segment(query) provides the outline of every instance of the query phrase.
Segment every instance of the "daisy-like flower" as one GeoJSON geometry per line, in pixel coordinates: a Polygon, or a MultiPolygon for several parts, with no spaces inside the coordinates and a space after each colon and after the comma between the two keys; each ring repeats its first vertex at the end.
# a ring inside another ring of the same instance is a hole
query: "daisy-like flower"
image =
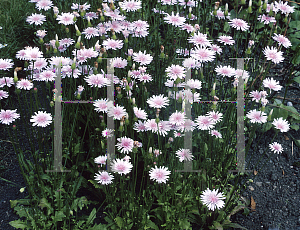
{"type": "Polygon", "coordinates": [[[137,11],[137,10],[142,8],[141,3],[141,1],[130,0],[128,1],[127,0],[123,1],[121,4],[120,2],[120,6],[124,11],[128,12],[133,11],[131,12],[137,11]]]}
{"type": "Polygon", "coordinates": [[[202,63],[203,62],[210,62],[214,60],[215,56],[215,52],[206,48],[202,48],[198,47],[196,49],[192,49],[191,52],[191,56],[197,60],[202,63]]]}
{"type": "Polygon", "coordinates": [[[184,17],[180,17],[178,11],[176,15],[175,16],[173,11],[171,15],[170,16],[167,12],[166,14],[166,18],[165,16],[164,19],[167,23],[178,27],[183,25],[186,20],[184,17]]]}
{"type": "Polygon", "coordinates": [[[250,97],[252,97],[252,101],[254,101],[254,100],[258,103],[262,97],[260,91],[259,93],[256,89],[255,91],[251,91],[250,93],[250,97]]]}
{"type": "Polygon", "coordinates": [[[192,44],[199,45],[200,47],[204,47],[211,46],[211,42],[207,39],[207,34],[203,34],[199,32],[190,38],[188,38],[189,42],[190,43],[194,43],[192,44]]]}
{"type": "Polygon", "coordinates": [[[125,111],[124,107],[118,105],[114,106],[110,104],[112,104],[112,102],[110,103],[111,102],[107,103],[111,105],[109,105],[108,106],[108,112],[107,112],[109,117],[114,117],[114,119],[121,120],[123,116],[127,115],[126,114],[126,109],[125,111]]]}
{"type": "Polygon", "coordinates": [[[272,90],[277,91],[281,90],[282,86],[280,86],[279,82],[273,79],[274,78],[269,79],[271,78],[266,78],[268,79],[263,80],[263,84],[265,88],[266,87],[272,90]]]}
{"type": "Polygon", "coordinates": [[[137,131],[138,132],[142,132],[147,131],[147,129],[144,122],[143,122],[139,120],[139,121],[134,123],[134,125],[133,129],[137,131]]]}
{"type": "MultiPolygon", "coordinates": [[[[225,17],[224,13],[221,9],[219,9],[215,12],[217,12],[217,15],[214,17],[216,17],[220,20],[221,19],[225,19],[225,17]]],[[[230,14],[228,11],[228,16],[226,18],[229,18],[230,20],[230,14]]],[[[214,16],[213,12],[211,12],[211,15],[214,16]]]]}
{"type": "Polygon", "coordinates": [[[181,30],[185,30],[189,33],[193,32],[194,31],[194,27],[192,25],[185,23],[181,26],[180,25],[181,30]]]}
{"type": "Polygon", "coordinates": [[[278,1],[280,2],[275,2],[275,8],[276,8],[282,12],[284,14],[290,14],[294,12],[294,6],[290,6],[289,7],[288,2],[283,3],[282,1],[278,1]]]}
{"type": "Polygon", "coordinates": [[[0,59],[0,70],[7,70],[13,67],[12,59],[0,59]]]}
{"type": "Polygon", "coordinates": [[[143,110],[139,108],[135,107],[133,108],[135,116],[140,119],[146,120],[147,118],[147,113],[143,110]]]}
{"type": "Polygon", "coordinates": [[[169,101],[168,97],[164,97],[162,94],[157,96],[155,95],[154,94],[151,98],[147,99],[147,102],[151,108],[161,108],[165,107],[169,105],[169,101]]]}
{"type": "Polygon", "coordinates": [[[83,34],[85,34],[85,38],[87,39],[91,39],[93,37],[99,36],[99,32],[97,28],[89,27],[85,29],[84,30],[82,33],[83,34]]]}
{"type": "Polygon", "coordinates": [[[93,104],[95,107],[95,111],[100,112],[104,112],[106,113],[108,109],[108,104],[107,106],[108,100],[106,99],[100,99],[96,100],[93,104]]]}
{"type": "Polygon", "coordinates": [[[177,0],[162,0],[161,3],[163,5],[173,5],[177,4],[177,0]]]}
{"type": "Polygon", "coordinates": [[[237,69],[236,68],[234,77],[239,78],[241,76],[244,80],[249,78],[249,73],[246,71],[241,69],[237,69]]]}
{"type": "Polygon", "coordinates": [[[126,67],[128,62],[127,61],[126,59],[123,59],[119,57],[112,59],[112,65],[116,68],[124,68],[126,67]]]}
{"type": "Polygon", "coordinates": [[[216,71],[218,75],[220,75],[224,77],[226,76],[230,77],[235,75],[235,69],[229,66],[219,66],[214,70],[216,71]]]}
{"type": "Polygon", "coordinates": [[[202,86],[202,82],[197,79],[191,79],[187,81],[186,85],[192,89],[200,89],[202,88],[201,84],[202,86]]]}
{"type": "Polygon", "coordinates": [[[218,138],[222,138],[222,137],[221,133],[216,130],[209,130],[209,134],[210,132],[211,136],[214,136],[218,138]]]}
{"type": "Polygon", "coordinates": [[[263,24],[276,23],[276,21],[275,17],[273,17],[266,15],[262,14],[264,15],[259,15],[258,18],[259,21],[265,23],[263,24]]]}
{"type": "Polygon", "coordinates": [[[129,173],[132,169],[133,165],[128,161],[124,161],[123,159],[114,159],[112,163],[111,162],[112,170],[112,171],[121,175],[123,174],[125,175],[129,173]]]}
{"type": "Polygon", "coordinates": [[[40,70],[46,67],[48,63],[47,62],[45,58],[39,58],[35,60],[33,65],[33,62],[30,63],[29,68],[31,69],[35,68],[34,69],[40,70]]]}
{"type": "Polygon", "coordinates": [[[203,193],[201,196],[201,199],[202,203],[208,207],[208,209],[214,211],[216,208],[219,209],[223,207],[224,207],[225,203],[223,200],[227,198],[222,194],[224,193],[218,193],[218,188],[216,191],[214,188],[212,192],[208,187],[203,193]]]}
{"type": "Polygon", "coordinates": [[[169,178],[170,173],[171,175],[171,171],[169,171],[167,167],[162,166],[161,165],[158,169],[156,165],[155,168],[151,168],[149,173],[150,179],[155,181],[159,183],[166,183],[169,178]]]}
{"type": "Polygon", "coordinates": [[[27,60],[36,60],[40,58],[43,58],[43,54],[39,49],[38,47],[33,47],[35,48],[29,47],[31,48],[26,49],[26,53],[25,58],[27,60]]]}
{"type": "Polygon", "coordinates": [[[238,30],[240,30],[245,31],[249,29],[250,27],[244,20],[235,18],[235,19],[230,20],[229,25],[234,28],[238,30]]]}
{"type": "Polygon", "coordinates": [[[276,41],[281,45],[282,45],[286,48],[289,48],[291,45],[292,47],[292,45],[288,38],[287,38],[283,35],[278,35],[275,33],[273,34],[276,36],[271,37],[276,41]]]}
{"type": "Polygon", "coordinates": [[[107,78],[105,78],[103,74],[97,74],[95,75],[93,74],[85,78],[86,82],[92,87],[97,87],[101,88],[105,86],[107,86],[111,83],[110,82],[107,78]]]}
{"type": "Polygon", "coordinates": [[[75,23],[74,18],[74,14],[70,13],[62,13],[62,14],[57,16],[57,20],[59,21],[58,24],[70,25],[75,23]]]}
{"type": "Polygon", "coordinates": [[[275,127],[275,128],[280,130],[281,132],[285,132],[289,131],[289,123],[281,117],[277,119],[274,119],[273,123],[272,123],[275,127]]]}
{"type": "Polygon", "coordinates": [[[0,88],[1,88],[5,86],[10,87],[14,84],[13,78],[7,77],[2,77],[4,78],[0,78],[0,88]]]}
{"type": "Polygon", "coordinates": [[[153,58],[150,54],[146,54],[146,52],[145,50],[143,54],[140,50],[139,53],[133,53],[133,59],[135,62],[139,62],[142,65],[146,65],[150,64],[153,59],[153,58]]]}
{"type": "Polygon", "coordinates": [[[155,120],[156,119],[150,119],[152,120],[147,120],[144,125],[147,131],[157,132],[158,128],[158,126],[155,120]]]}
{"type": "Polygon", "coordinates": [[[171,125],[169,121],[160,121],[158,124],[158,128],[156,132],[158,132],[158,134],[163,136],[165,137],[171,129],[171,125]]]}
{"type": "Polygon", "coordinates": [[[152,81],[153,79],[150,74],[140,74],[138,77],[138,79],[142,82],[146,83],[152,81]]]}
{"type": "Polygon", "coordinates": [[[121,137],[121,138],[116,139],[120,142],[116,144],[116,145],[118,149],[122,153],[128,154],[130,151],[131,153],[134,146],[134,141],[130,138],[125,137],[121,137]]]}
{"type": "Polygon", "coordinates": [[[95,180],[99,181],[97,182],[103,185],[107,185],[112,183],[112,181],[114,178],[114,176],[109,173],[105,171],[101,172],[97,173],[99,174],[96,173],[94,177],[95,177],[95,180]]]}
{"type": "Polygon", "coordinates": [[[177,157],[178,157],[180,162],[185,161],[183,160],[187,161],[191,161],[193,157],[194,157],[189,149],[179,149],[176,153],[177,157]]]}
{"type": "Polygon", "coordinates": [[[16,110],[5,110],[1,109],[0,114],[0,123],[6,124],[8,125],[20,117],[20,115],[15,112],[18,110],[14,109],[16,110]]]}
{"type": "Polygon", "coordinates": [[[172,124],[179,125],[177,126],[182,125],[183,125],[185,121],[186,118],[184,112],[179,112],[177,111],[173,113],[169,118],[169,122],[172,124]]]}
{"type": "Polygon", "coordinates": [[[222,52],[222,48],[217,45],[213,44],[215,45],[213,45],[210,47],[212,51],[216,52],[217,54],[221,54],[222,52]]]}
{"type": "Polygon", "coordinates": [[[268,45],[263,51],[263,52],[265,55],[268,61],[269,60],[270,60],[276,64],[277,64],[283,61],[284,60],[283,53],[282,51],[276,51],[278,50],[274,47],[271,47],[271,49],[268,45]]]}
{"type": "Polygon", "coordinates": [[[6,91],[0,90],[0,100],[4,98],[8,98],[9,95],[6,91]]]}
{"type": "Polygon", "coordinates": [[[51,0],[41,0],[36,3],[36,7],[39,11],[43,9],[43,10],[48,11],[46,10],[52,9],[50,8],[54,5],[53,4],[51,0]]]}
{"type": "Polygon", "coordinates": [[[121,40],[114,40],[109,38],[109,39],[103,41],[103,47],[104,45],[105,49],[109,50],[108,49],[118,50],[116,49],[121,49],[123,46],[123,41],[121,40]]]}
{"type": "Polygon", "coordinates": [[[97,164],[105,165],[106,164],[107,156],[106,155],[104,156],[99,156],[94,159],[94,162],[97,164]]]}
{"type": "Polygon", "coordinates": [[[220,36],[219,39],[216,40],[219,41],[219,42],[224,44],[227,45],[231,45],[235,44],[235,42],[231,36],[230,36],[222,35],[224,36],[220,36]]]}
{"type": "Polygon", "coordinates": [[[263,111],[258,111],[255,109],[250,111],[246,114],[246,118],[247,117],[249,118],[251,123],[263,123],[267,122],[267,117],[266,113],[262,112],[263,111]]]}
{"type": "Polygon", "coordinates": [[[275,153],[282,153],[283,150],[282,145],[276,142],[271,143],[273,144],[269,144],[269,146],[272,152],[273,151],[275,153]]]}
{"type": "Polygon", "coordinates": [[[46,22],[46,16],[42,15],[43,14],[39,14],[33,13],[32,15],[27,17],[26,21],[31,25],[32,24],[38,25],[42,25],[45,20],[46,22]]]}
{"type": "Polygon", "coordinates": [[[199,116],[196,121],[197,125],[198,125],[198,129],[203,130],[209,130],[213,128],[214,128],[215,122],[211,117],[205,116],[199,116]]]}
{"type": "Polygon", "coordinates": [[[215,123],[217,123],[223,120],[222,119],[223,114],[217,111],[209,111],[207,114],[207,116],[211,118],[215,123]]]}
{"type": "Polygon", "coordinates": [[[18,89],[22,89],[29,90],[32,88],[33,88],[33,82],[32,84],[29,80],[25,79],[21,79],[23,80],[18,81],[16,86],[18,89]]]}
{"type": "Polygon", "coordinates": [[[46,81],[46,82],[50,81],[54,81],[56,76],[54,72],[51,70],[46,70],[40,73],[40,80],[42,81],[46,81]]]}
{"type": "Polygon", "coordinates": [[[184,79],[186,71],[183,69],[185,68],[179,65],[174,65],[172,64],[171,66],[166,69],[167,75],[167,76],[171,78],[171,80],[176,80],[178,78],[182,79],[183,77],[184,79]]]}
{"type": "Polygon", "coordinates": [[[115,130],[109,129],[106,128],[106,129],[102,131],[102,136],[106,138],[114,136],[113,135],[113,131],[115,130]]]}
{"type": "Polygon", "coordinates": [[[36,114],[32,116],[30,120],[33,124],[32,125],[34,126],[45,127],[52,123],[52,117],[50,113],[47,113],[43,111],[39,111],[34,113],[36,114]]]}

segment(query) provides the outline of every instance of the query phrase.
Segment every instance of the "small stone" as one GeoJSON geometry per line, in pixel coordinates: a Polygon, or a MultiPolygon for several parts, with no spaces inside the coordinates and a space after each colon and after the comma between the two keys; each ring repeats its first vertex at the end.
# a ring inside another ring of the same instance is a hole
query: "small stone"
{"type": "Polygon", "coordinates": [[[292,102],[287,102],[287,106],[291,106],[292,107],[293,106],[292,102]]]}
{"type": "Polygon", "coordinates": [[[262,182],[256,182],[256,185],[260,187],[262,186],[262,182]]]}
{"type": "Polygon", "coordinates": [[[248,188],[252,191],[254,191],[254,188],[252,186],[248,186],[248,188]]]}

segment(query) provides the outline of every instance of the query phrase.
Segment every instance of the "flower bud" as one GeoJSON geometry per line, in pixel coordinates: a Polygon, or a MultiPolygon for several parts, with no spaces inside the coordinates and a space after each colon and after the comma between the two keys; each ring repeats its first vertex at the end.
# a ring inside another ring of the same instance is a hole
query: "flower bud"
{"type": "Polygon", "coordinates": [[[246,4],[246,1],[245,0],[241,0],[241,3],[239,4],[244,5],[246,4]]]}
{"type": "Polygon", "coordinates": [[[274,6],[272,2],[270,6],[269,16],[273,16],[273,6],[274,6]]]}
{"type": "Polygon", "coordinates": [[[54,102],[52,100],[50,103],[50,107],[53,107],[54,106],[54,102]]]}
{"type": "Polygon", "coordinates": [[[59,47],[59,43],[57,33],[56,35],[56,38],[55,45],[57,49],[59,47]]]}
{"type": "Polygon", "coordinates": [[[17,83],[19,79],[18,80],[17,71],[14,71],[14,80],[13,78],[14,83],[17,83]]]}
{"type": "Polygon", "coordinates": [[[263,6],[263,10],[266,10],[267,8],[267,4],[268,0],[265,0],[263,6]]]}
{"type": "Polygon", "coordinates": [[[90,21],[90,17],[89,16],[87,17],[88,23],[88,27],[92,27],[92,25],[90,21]]]}
{"type": "Polygon", "coordinates": [[[77,43],[75,44],[75,48],[78,49],[80,49],[80,46],[81,36],[79,36],[78,39],[77,43]]]}
{"type": "Polygon", "coordinates": [[[224,16],[227,17],[228,15],[228,3],[225,4],[225,9],[224,16]]]}

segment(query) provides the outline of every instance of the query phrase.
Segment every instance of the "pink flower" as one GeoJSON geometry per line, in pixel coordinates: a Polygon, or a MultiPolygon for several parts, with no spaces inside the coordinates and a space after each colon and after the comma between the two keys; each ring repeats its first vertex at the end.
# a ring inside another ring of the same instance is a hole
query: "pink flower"
{"type": "Polygon", "coordinates": [[[185,121],[185,114],[183,112],[179,112],[178,111],[174,112],[169,118],[169,122],[172,124],[175,124],[179,126],[179,125],[183,125],[185,121]]]}
{"type": "Polygon", "coordinates": [[[97,164],[105,165],[106,164],[107,156],[106,155],[104,156],[98,156],[98,157],[94,159],[94,162],[97,164]]]}
{"type": "Polygon", "coordinates": [[[199,45],[200,47],[204,47],[211,46],[211,42],[207,39],[207,34],[203,34],[199,32],[190,38],[188,38],[189,42],[190,43],[194,43],[192,44],[199,45]]]}
{"type": "Polygon", "coordinates": [[[274,47],[269,48],[269,46],[267,46],[263,51],[263,52],[265,55],[268,61],[269,60],[270,60],[276,64],[277,64],[283,61],[284,59],[282,55],[283,55],[283,52],[281,51],[276,51],[278,50],[274,47]]]}
{"type": "Polygon", "coordinates": [[[268,78],[264,80],[263,81],[264,88],[265,87],[269,88],[275,91],[277,91],[281,90],[282,86],[280,86],[279,82],[275,80],[272,78],[270,78],[272,79],[268,78]]]}
{"type": "Polygon", "coordinates": [[[274,152],[275,153],[279,153],[277,154],[282,153],[283,150],[282,145],[276,142],[271,143],[273,144],[269,144],[269,146],[272,152],[273,150],[274,152]]]}
{"type": "Polygon", "coordinates": [[[138,79],[142,82],[146,83],[152,81],[153,80],[150,74],[140,74],[138,77],[138,79]]]}
{"type": "Polygon", "coordinates": [[[277,119],[274,119],[273,123],[272,123],[275,127],[275,128],[280,130],[282,132],[287,132],[289,129],[289,123],[281,117],[277,119]]]}
{"type": "Polygon", "coordinates": [[[133,108],[135,116],[140,119],[145,119],[143,120],[147,119],[147,113],[143,110],[139,108],[135,107],[133,108]]]}
{"type": "Polygon", "coordinates": [[[128,152],[132,152],[132,150],[134,146],[134,141],[130,138],[125,137],[121,137],[121,138],[116,139],[120,142],[116,144],[116,145],[118,149],[122,153],[128,154],[128,152]]]}
{"type": "Polygon", "coordinates": [[[51,0],[41,0],[36,3],[36,7],[39,11],[43,9],[43,10],[48,11],[46,10],[52,9],[50,8],[54,5],[53,4],[51,0]]]}
{"type": "Polygon", "coordinates": [[[130,0],[128,1],[127,0],[123,1],[120,5],[120,6],[122,9],[123,10],[127,12],[133,11],[131,12],[137,11],[137,10],[142,8],[141,3],[142,2],[138,0],[138,1],[131,0],[130,2],[130,0]]]}
{"type": "Polygon", "coordinates": [[[176,153],[177,157],[178,157],[180,162],[185,161],[183,160],[187,161],[191,161],[193,157],[194,157],[189,149],[179,149],[176,153]]]}
{"type": "Polygon", "coordinates": [[[146,65],[150,64],[153,59],[153,58],[150,54],[146,54],[146,52],[145,50],[143,54],[140,50],[139,53],[133,53],[133,59],[135,62],[139,62],[142,65],[146,65]]]}
{"type": "Polygon", "coordinates": [[[31,25],[32,24],[38,25],[42,25],[45,20],[46,22],[46,16],[45,16],[41,14],[37,14],[33,13],[32,15],[27,17],[26,21],[31,25]]]}
{"type": "Polygon", "coordinates": [[[216,130],[209,130],[209,132],[211,135],[212,136],[216,136],[218,138],[222,138],[222,137],[221,133],[216,130]]]}
{"type": "Polygon", "coordinates": [[[175,16],[173,11],[171,15],[170,16],[167,12],[166,15],[168,16],[164,17],[164,19],[167,23],[178,27],[178,26],[182,26],[184,23],[186,19],[184,17],[180,17],[178,11],[176,15],[175,16]]]}
{"type": "Polygon", "coordinates": [[[96,173],[94,177],[96,178],[94,179],[99,181],[97,182],[103,185],[106,185],[111,184],[113,179],[114,179],[114,176],[109,173],[104,171],[105,172],[99,172],[98,174],[96,173]]]}
{"type": "Polygon", "coordinates": [[[253,91],[250,93],[250,97],[252,97],[252,101],[256,100],[254,101],[259,102],[261,98],[261,93],[256,90],[257,91],[253,91]]]}
{"type": "Polygon", "coordinates": [[[93,74],[85,78],[86,81],[89,85],[93,87],[97,87],[101,88],[110,84],[109,80],[106,78],[105,78],[103,74],[97,74],[95,75],[93,74]]]}
{"type": "Polygon", "coordinates": [[[249,78],[249,73],[247,71],[240,69],[236,69],[235,71],[235,75],[233,75],[237,78],[242,77],[243,80],[244,78],[244,80],[249,78]]]}
{"type": "Polygon", "coordinates": [[[166,69],[167,75],[169,77],[174,80],[177,80],[175,79],[179,78],[181,79],[185,77],[185,75],[186,71],[183,69],[185,68],[179,65],[174,65],[172,64],[171,66],[166,69]]]}
{"type": "Polygon", "coordinates": [[[198,129],[203,130],[208,130],[213,128],[215,124],[215,122],[211,117],[205,116],[199,116],[196,121],[197,125],[198,125],[198,129]]]}
{"type": "Polygon", "coordinates": [[[32,116],[30,120],[33,124],[32,125],[34,126],[45,127],[49,125],[52,121],[52,117],[50,113],[47,113],[43,111],[39,111],[34,113],[36,114],[32,116]]]}
{"type": "Polygon", "coordinates": [[[108,105],[107,104],[108,100],[106,99],[100,99],[96,100],[93,104],[95,107],[95,111],[100,112],[107,112],[108,108],[108,105]]]}
{"type": "Polygon", "coordinates": [[[0,90],[0,100],[4,98],[8,98],[9,95],[6,91],[0,90]]]}
{"type": "Polygon", "coordinates": [[[123,174],[127,175],[126,174],[130,173],[131,170],[133,166],[129,161],[125,161],[121,159],[114,159],[112,163],[111,162],[112,171],[121,175],[123,174]]]}
{"type": "Polygon", "coordinates": [[[5,110],[1,109],[0,114],[0,123],[6,124],[8,125],[20,117],[20,115],[15,112],[18,110],[5,110]]]}
{"type": "MultiPolygon", "coordinates": [[[[110,105],[109,107],[108,105],[108,116],[111,117],[112,117],[113,115],[114,119],[121,120],[124,115],[125,117],[126,113],[126,109],[125,111],[124,107],[118,105],[114,106],[110,105]]],[[[110,104],[112,104],[111,102],[110,104]]]]}
{"type": "Polygon", "coordinates": [[[99,36],[99,32],[98,29],[91,27],[89,27],[85,29],[84,30],[82,33],[83,34],[85,34],[85,38],[87,39],[91,39],[93,37],[99,36]]]}
{"type": "Polygon", "coordinates": [[[29,47],[27,50],[26,48],[26,52],[25,59],[30,60],[36,60],[43,57],[43,53],[40,51],[38,47],[29,47]]]}
{"type": "Polygon", "coordinates": [[[70,13],[62,13],[62,14],[57,16],[57,20],[59,21],[58,24],[70,25],[75,23],[73,19],[74,19],[74,14],[70,13]]]}
{"type": "Polygon", "coordinates": [[[54,81],[56,76],[56,74],[51,70],[48,70],[44,71],[40,73],[40,77],[41,81],[46,81],[46,82],[50,81],[54,81]]]}
{"type": "Polygon", "coordinates": [[[276,8],[282,12],[282,13],[288,15],[286,14],[290,14],[294,12],[294,6],[290,6],[289,7],[288,2],[283,3],[282,1],[278,1],[280,2],[275,2],[275,8],[276,8]]]}
{"type": "Polygon", "coordinates": [[[134,123],[134,125],[133,129],[137,131],[138,132],[143,132],[147,130],[147,129],[144,122],[143,122],[139,120],[139,121],[134,123]]]}
{"type": "Polygon", "coordinates": [[[144,125],[145,125],[146,130],[148,131],[157,132],[158,128],[158,126],[155,120],[156,119],[150,119],[152,120],[147,120],[144,125]]]}
{"type": "Polygon", "coordinates": [[[245,31],[249,29],[250,27],[244,20],[235,18],[235,19],[230,20],[230,22],[228,24],[232,27],[238,30],[240,30],[245,31]]]}
{"type": "Polygon", "coordinates": [[[220,122],[222,119],[223,114],[217,111],[211,111],[207,113],[208,118],[209,117],[216,123],[220,122]]]}
{"type": "Polygon", "coordinates": [[[221,48],[217,45],[213,45],[210,47],[212,51],[216,52],[218,54],[222,53],[222,48],[221,48]]]}
{"type": "Polygon", "coordinates": [[[23,80],[18,81],[16,86],[18,89],[22,89],[29,90],[32,88],[33,88],[33,82],[32,84],[29,80],[25,79],[21,79],[23,80]]]}
{"type": "Polygon", "coordinates": [[[171,175],[171,171],[169,171],[167,167],[162,166],[161,165],[158,169],[156,165],[155,168],[151,168],[149,173],[150,179],[155,181],[159,183],[166,183],[166,182],[169,178],[170,173],[171,175]]]}
{"type": "Polygon", "coordinates": [[[209,208],[207,209],[214,211],[216,208],[219,209],[223,207],[224,207],[225,202],[223,200],[227,198],[222,194],[224,193],[218,193],[218,189],[217,188],[216,192],[214,188],[212,192],[208,187],[203,193],[201,196],[201,200],[205,206],[206,205],[209,208]]]}
{"type": "Polygon", "coordinates": [[[235,75],[235,69],[229,66],[219,66],[214,70],[216,71],[218,75],[220,75],[224,77],[226,76],[230,77],[235,75]]]}
{"type": "Polygon", "coordinates": [[[119,57],[112,59],[112,63],[115,68],[125,68],[127,65],[127,60],[125,59],[123,59],[119,57]]]}
{"type": "Polygon", "coordinates": [[[5,86],[10,87],[14,84],[13,78],[7,77],[2,77],[4,78],[0,78],[0,88],[1,88],[5,86]]]}
{"type": "Polygon", "coordinates": [[[168,135],[168,133],[171,129],[171,123],[170,125],[169,121],[160,121],[158,124],[158,130],[156,132],[160,133],[158,134],[164,136],[168,135]]]}
{"type": "Polygon", "coordinates": [[[108,138],[108,137],[112,137],[113,135],[113,131],[115,130],[109,129],[106,128],[106,129],[102,131],[102,136],[108,138]]]}
{"type": "Polygon", "coordinates": [[[267,122],[267,118],[266,113],[259,111],[258,111],[255,109],[250,111],[246,114],[247,115],[245,116],[252,120],[249,121],[252,123],[263,123],[267,122]]]}
{"type": "Polygon", "coordinates": [[[191,52],[191,56],[200,62],[209,62],[213,61],[215,57],[214,58],[215,52],[206,48],[202,48],[198,47],[196,49],[192,49],[191,52]]]}
{"type": "Polygon", "coordinates": [[[220,36],[219,39],[216,39],[221,43],[222,43],[226,45],[231,45],[235,44],[235,42],[231,36],[227,36],[223,35],[225,36],[220,36]]]}
{"type": "Polygon", "coordinates": [[[268,24],[272,22],[276,23],[276,21],[275,17],[271,17],[263,14],[264,15],[259,15],[258,18],[259,21],[265,23],[263,24],[268,24]]]}
{"type": "Polygon", "coordinates": [[[166,96],[165,98],[161,93],[161,95],[155,96],[155,95],[148,99],[147,98],[147,102],[151,108],[161,108],[165,107],[169,105],[169,100],[166,96]]]}
{"type": "Polygon", "coordinates": [[[7,70],[13,67],[12,59],[0,59],[0,70],[7,70]]]}
{"type": "Polygon", "coordinates": [[[107,49],[111,49],[115,50],[120,49],[123,47],[123,41],[121,40],[115,40],[108,38],[110,39],[104,40],[102,45],[107,49]]]}
{"type": "Polygon", "coordinates": [[[188,84],[186,85],[192,89],[200,89],[202,88],[201,84],[203,83],[197,79],[191,79],[189,80],[188,80],[186,84],[188,84]]]}
{"type": "Polygon", "coordinates": [[[289,48],[291,45],[292,47],[292,45],[288,38],[287,38],[283,35],[278,35],[275,33],[274,32],[275,36],[271,37],[276,41],[281,45],[282,45],[286,48],[289,48]]]}

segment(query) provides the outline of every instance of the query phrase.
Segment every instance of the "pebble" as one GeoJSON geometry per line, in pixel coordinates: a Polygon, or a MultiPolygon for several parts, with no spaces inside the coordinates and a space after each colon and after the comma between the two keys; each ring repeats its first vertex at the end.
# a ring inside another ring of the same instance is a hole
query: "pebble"
{"type": "Polygon", "coordinates": [[[293,106],[292,102],[287,102],[287,106],[291,106],[292,107],[293,106]]]}
{"type": "Polygon", "coordinates": [[[262,186],[262,182],[256,182],[256,185],[260,187],[262,186]]]}
{"type": "Polygon", "coordinates": [[[252,186],[248,186],[248,188],[252,191],[254,191],[254,188],[252,186]]]}

